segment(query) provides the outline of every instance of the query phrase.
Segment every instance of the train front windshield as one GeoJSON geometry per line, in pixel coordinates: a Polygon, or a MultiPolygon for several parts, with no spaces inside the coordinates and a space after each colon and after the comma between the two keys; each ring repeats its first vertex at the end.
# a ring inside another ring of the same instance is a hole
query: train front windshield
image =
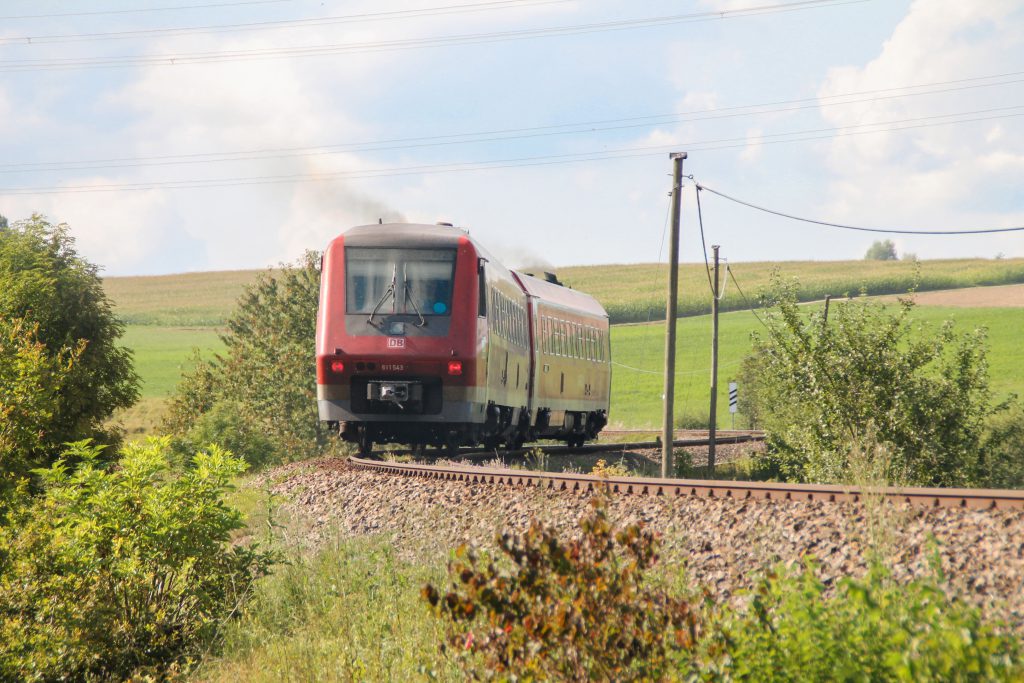
{"type": "Polygon", "coordinates": [[[401,249],[354,247],[346,247],[346,272],[347,314],[394,314],[450,316],[456,251],[452,249],[401,249]]]}

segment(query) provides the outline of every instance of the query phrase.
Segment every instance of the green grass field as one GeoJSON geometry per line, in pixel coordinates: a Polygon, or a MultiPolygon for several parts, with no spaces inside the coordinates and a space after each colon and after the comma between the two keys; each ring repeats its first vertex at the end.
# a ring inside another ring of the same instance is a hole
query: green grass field
{"type": "MultiPolygon", "coordinates": [[[[260,271],[248,270],[159,276],[106,278],[103,284],[128,327],[123,343],[134,350],[136,366],[143,379],[141,404],[119,416],[131,434],[150,433],[162,416],[164,401],[190,363],[193,347],[208,355],[223,349],[218,335],[245,286],[253,282],[260,271]]],[[[659,423],[662,388],[663,324],[615,326],[612,337],[614,358],[612,425],[627,427],[649,427],[659,423]]],[[[733,272],[749,298],[767,282],[773,269],[801,281],[801,299],[810,300],[858,291],[863,287],[873,294],[905,292],[914,279],[915,267],[911,262],[842,262],[737,263],[733,272]]],[[[710,363],[710,317],[700,314],[708,307],[708,285],[702,264],[682,266],[680,311],[689,316],[680,321],[677,399],[677,416],[686,424],[706,422],[710,363]]],[[[564,268],[558,272],[567,284],[593,294],[604,304],[615,322],[661,320],[664,316],[664,264],[564,268]]],[[[923,319],[937,321],[952,316],[967,326],[989,326],[993,388],[1003,393],[1024,388],[1021,345],[1014,341],[1024,322],[1024,309],[979,309],[920,307],[917,314],[923,319]]],[[[1024,282],[1024,259],[1004,260],[921,261],[921,289],[935,289],[1024,282]]],[[[719,426],[731,425],[726,399],[726,384],[749,347],[749,334],[758,324],[749,312],[739,311],[722,315],[720,366],[719,426]]],[[[746,307],[731,280],[726,286],[724,309],[746,307]]],[[[742,416],[737,416],[736,427],[746,426],[742,416]]]]}
{"type": "MultiPolygon", "coordinates": [[[[635,428],[657,427],[661,419],[663,384],[664,322],[647,325],[623,325],[612,327],[612,354],[616,364],[613,368],[611,425],[635,428]]],[[[1020,341],[1020,333],[1024,328],[1024,308],[951,308],[932,306],[919,306],[914,310],[913,319],[938,327],[945,319],[954,319],[959,332],[986,326],[988,334],[991,388],[999,399],[1011,393],[1024,394],[1024,345],[1020,341]]],[[[710,399],[710,365],[711,319],[709,315],[680,319],[677,330],[677,358],[676,417],[687,425],[707,425],[710,399]]],[[[727,384],[750,349],[750,333],[762,327],[749,311],[722,314],[720,320],[718,422],[719,428],[729,428],[732,424],[728,408],[727,384]]],[[[736,428],[749,427],[745,417],[740,414],[736,416],[736,428]]]]}
{"type": "Polygon", "coordinates": [[[225,348],[219,337],[219,329],[210,327],[206,328],[128,325],[122,344],[133,350],[136,369],[143,379],[142,398],[164,398],[172,393],[183,372],[193,367],[192,350],[199,349],[205,357],[221,351],[225,348]]]}

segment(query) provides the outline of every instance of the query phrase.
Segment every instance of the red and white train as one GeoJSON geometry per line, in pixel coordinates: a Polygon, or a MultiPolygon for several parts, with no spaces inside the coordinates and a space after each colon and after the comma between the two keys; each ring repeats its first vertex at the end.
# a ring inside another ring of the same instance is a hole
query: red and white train
{"type": "Polygon", "coordinates": [[[371,453],[374,442],[441,446],[453,450],[463,445],[495,447],[501,442],[512,448],[537,438],[559,439],[575,446],[595,437],[608,420],[611,371],[608,315],[594,298],[556,283],[507,269],[464,231],[449,225],[378,224],[352,228],[332,241],[324,254],[316,339],[317,391],[320,420],[337,424],[342,438],[358,443],[361,454],[371,453]]]}

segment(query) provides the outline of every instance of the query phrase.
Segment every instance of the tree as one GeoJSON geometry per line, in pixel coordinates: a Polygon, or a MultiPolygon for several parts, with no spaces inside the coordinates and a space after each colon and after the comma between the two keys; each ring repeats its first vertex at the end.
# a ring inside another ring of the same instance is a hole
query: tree
{"type": "Polygon", "coordinates": [[[775,279],[774,309],[767,317],[767,332],[754,335],[753,353],[746,361],[745,375],[755,382],[748,389],[768,438],[769,451],[760,462],[770,475],[798,481],[850,482],[866,463],[857,461],[858,453],[886,482],[912,485],[963,486],[981,482],[993,465],[982,460],[982,442],[986,419],[992,410],[988,379],[984,329],[957,335],[950,321],[937,330],[914,325],[909,317],[914,303],[902,299],[895,310],[882,304],[856,300],[832,306],[827,322],[820,311],[808,315],[796,305],[796,285],[784,285],[775,279]]]}
{"type": "Polygon", "coordinates": [[[7,229],[9,225],[8,220],[3,214],[0,214],[0,230],[5,229],[7,229]]]}
{"type": "Polygon", "coordinates": [[[198,363],[193,371],[185,375],[172,398],[166,427],[186,449],[195,445],[198,438],[213,439],[218,436],[218,425],[224,426],[217,442],[231,443],[237,454],[256,465],[275,460],[291,460],[319,453],[329,442],[327,428],[319,421],[315,385],[315,327],[319,300],[320,264],[319,254],[309,251],[300,262],[262,275],[241,296],[222,339],[227,347],[224,355],[198,363]],[[239,443],[241,423],[252,437],[248,443],[239,443]],[[266,438],[273,444],[273,455],[267,453],[266,438]]]}
{"type": "Polygon", "coordinates": [[[47,419],[40,421],[41,412],[34,415],[38,440],[32,449],[34,456],[48,462],[59,453],[64,443],[89,438],[105,444],[117,442],[117,434],[103,425],[116,410],[132,405],[138,398],[139,379],[133,367],[131,352],[118,344],[125,326],[114,314],[95,266],[77,255],[67,224],[52,225],[43,216],[33,215],[30,219],[16,222],[0,233],[0,319],[18,322],[16,328],[8,328],[5,346],[24,358],[26,353],[34,354],[39,377],[54,376],[55,368],[61,367],[60,383],[51,383],[50,397],[55,398],[45,411],[47,419]]]}
{"type": "Polygon", "coordinates": [[[37,326],[29,326],[23,321],[0,318],[0,517],[10,492],[31,470],[47,463],[46,437],[59,406],[60,397],[66,378],[84,350],[84,344],[52,355],[37,338],[37,326]]]}
{"type": "Polygon", "coordinates": [[[883,241],[875,241],[867,251],[865,255],[865,260],[897,260],[897,255],[895,245],[891,240],[885,240],[883,241]]]}

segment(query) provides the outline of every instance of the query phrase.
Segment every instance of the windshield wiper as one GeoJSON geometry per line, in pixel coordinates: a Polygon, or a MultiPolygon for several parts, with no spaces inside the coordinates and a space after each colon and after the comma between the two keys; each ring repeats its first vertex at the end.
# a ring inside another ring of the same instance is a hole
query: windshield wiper
{"type": "Polygon", "coordinates": [[[393,303],[393,314],[395,309],[396,297],[395,293],[397,282],[397,262],[394,267],[393,276],[391,283],[378,302],[367,319],[367,323],[373,325],[373,318],[384,303],[389,295],[392,297],[393,303]]]}
{"type": "Polygon", "coordinates": [[[410,292],[409,283],[408,278],[403,283],[405,301],[403,303],[407,302],[412,304],[414,310],[419,318],[420,322],[417,323],[417,327],[424,327],[428,323],[416,305],[415,301],[410,292]]]}

